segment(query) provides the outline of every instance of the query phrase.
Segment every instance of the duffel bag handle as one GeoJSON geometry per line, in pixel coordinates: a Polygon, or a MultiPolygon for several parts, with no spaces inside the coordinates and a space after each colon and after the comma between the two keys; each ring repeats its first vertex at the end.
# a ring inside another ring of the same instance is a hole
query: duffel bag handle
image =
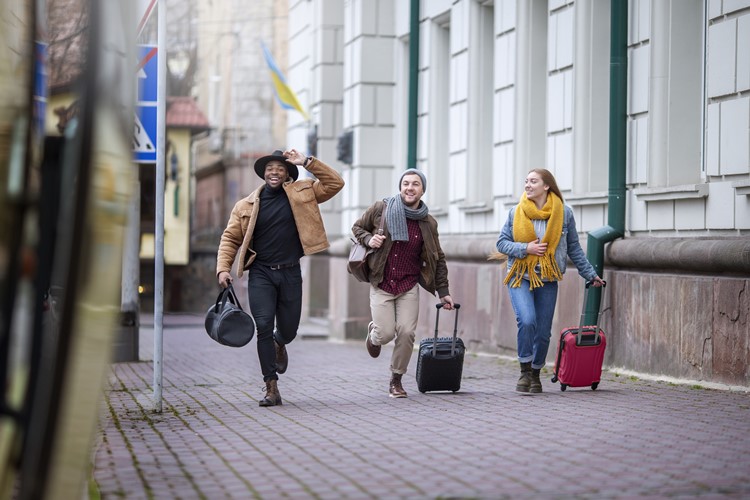
{"type": "Polygon", "coordinates": [[[219,311],[223,309],[227,301],[228,300],[241,310],[243,310],[231,283],[229,283],[227,287],[221,290],[217,298],[214,308],[214,312],[218,314],[219,311]]]}

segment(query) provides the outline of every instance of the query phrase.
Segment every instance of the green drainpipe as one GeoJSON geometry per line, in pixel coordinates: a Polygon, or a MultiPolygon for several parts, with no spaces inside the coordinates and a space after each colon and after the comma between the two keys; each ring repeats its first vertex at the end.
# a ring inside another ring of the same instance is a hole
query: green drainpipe
{"type": "MultiPolygon", "coordinates": [[[[625,185],[626,177],[627,65],[627,34],[628,0],[611,0],[610,93],[609,126],[609,183],[608,206],[608,225],[591,231],[588,236],[588,259],[594,266],[599,276],[603,276],[604,252],[604,244],[624,236],[625,223],[626,191],[625,185]]],[[[584,318],[585,324],[595,324],[601,301],[601,289],[596,288],[591,291],[584,318]]]]}
{"type": "Polygon", "coordinates": [[[419,54],[419,42],[420,38],[419,17],[420,0],[411,0],[410,23],[409,48],[409,74],[408,119],[408,139],[407,168],[417,168],[417,152],[418,96],[419,54]]]}

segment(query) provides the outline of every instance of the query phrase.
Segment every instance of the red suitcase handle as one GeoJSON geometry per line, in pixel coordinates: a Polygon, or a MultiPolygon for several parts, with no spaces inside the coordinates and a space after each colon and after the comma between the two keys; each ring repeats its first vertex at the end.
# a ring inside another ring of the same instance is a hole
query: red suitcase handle
{"type": "MultiPolygon", "coordinates": [[[[594,282],[591,281],[586,281],[585,286],[585,294],[581,317],[578,331],[576,335],[576,346],[587,345],[598,345],[600,337],[600,330],[599,326],[601,313],[601,309],[598,311],[596,325],[595,323],[596,332],[594,336],[593,343],[583,341],[583,331],[584,327],[583,323],[590,293],[590,288],[594,282]]],[[[608,282],[602,280],[603,283],[602,288],[606,288],[608,282]]]]}

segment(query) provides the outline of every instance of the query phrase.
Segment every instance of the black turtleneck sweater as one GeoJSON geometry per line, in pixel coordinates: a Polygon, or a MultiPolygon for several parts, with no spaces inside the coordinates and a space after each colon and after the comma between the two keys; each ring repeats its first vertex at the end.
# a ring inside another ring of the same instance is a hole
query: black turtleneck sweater
{"type": "Polygon", "coordinates": [[[297,262],[304,254],[289,201],[283,187],[273,189],[266,185],[260,195],[260,208],[253,234],[253,248],[257,253],[256,262],[267,265],[288,264],[297,262]]]}

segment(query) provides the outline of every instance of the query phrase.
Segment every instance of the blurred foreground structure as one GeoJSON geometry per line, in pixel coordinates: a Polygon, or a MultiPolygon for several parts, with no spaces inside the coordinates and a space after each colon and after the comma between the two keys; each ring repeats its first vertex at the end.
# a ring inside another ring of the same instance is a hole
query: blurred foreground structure
{"type": "Polygon", "coordinates": [[[0,498],[75,498],[83,495],[101,395],[101,387],[109,368],[119,318],[121,273],[129,204],[136,190],[136,177],[132,162],[133,106],[134,13],[126,3],[65,0],[35,1],[13,0],[0,5],[0,211],[3,219],[0,234],[0,498]]]}

